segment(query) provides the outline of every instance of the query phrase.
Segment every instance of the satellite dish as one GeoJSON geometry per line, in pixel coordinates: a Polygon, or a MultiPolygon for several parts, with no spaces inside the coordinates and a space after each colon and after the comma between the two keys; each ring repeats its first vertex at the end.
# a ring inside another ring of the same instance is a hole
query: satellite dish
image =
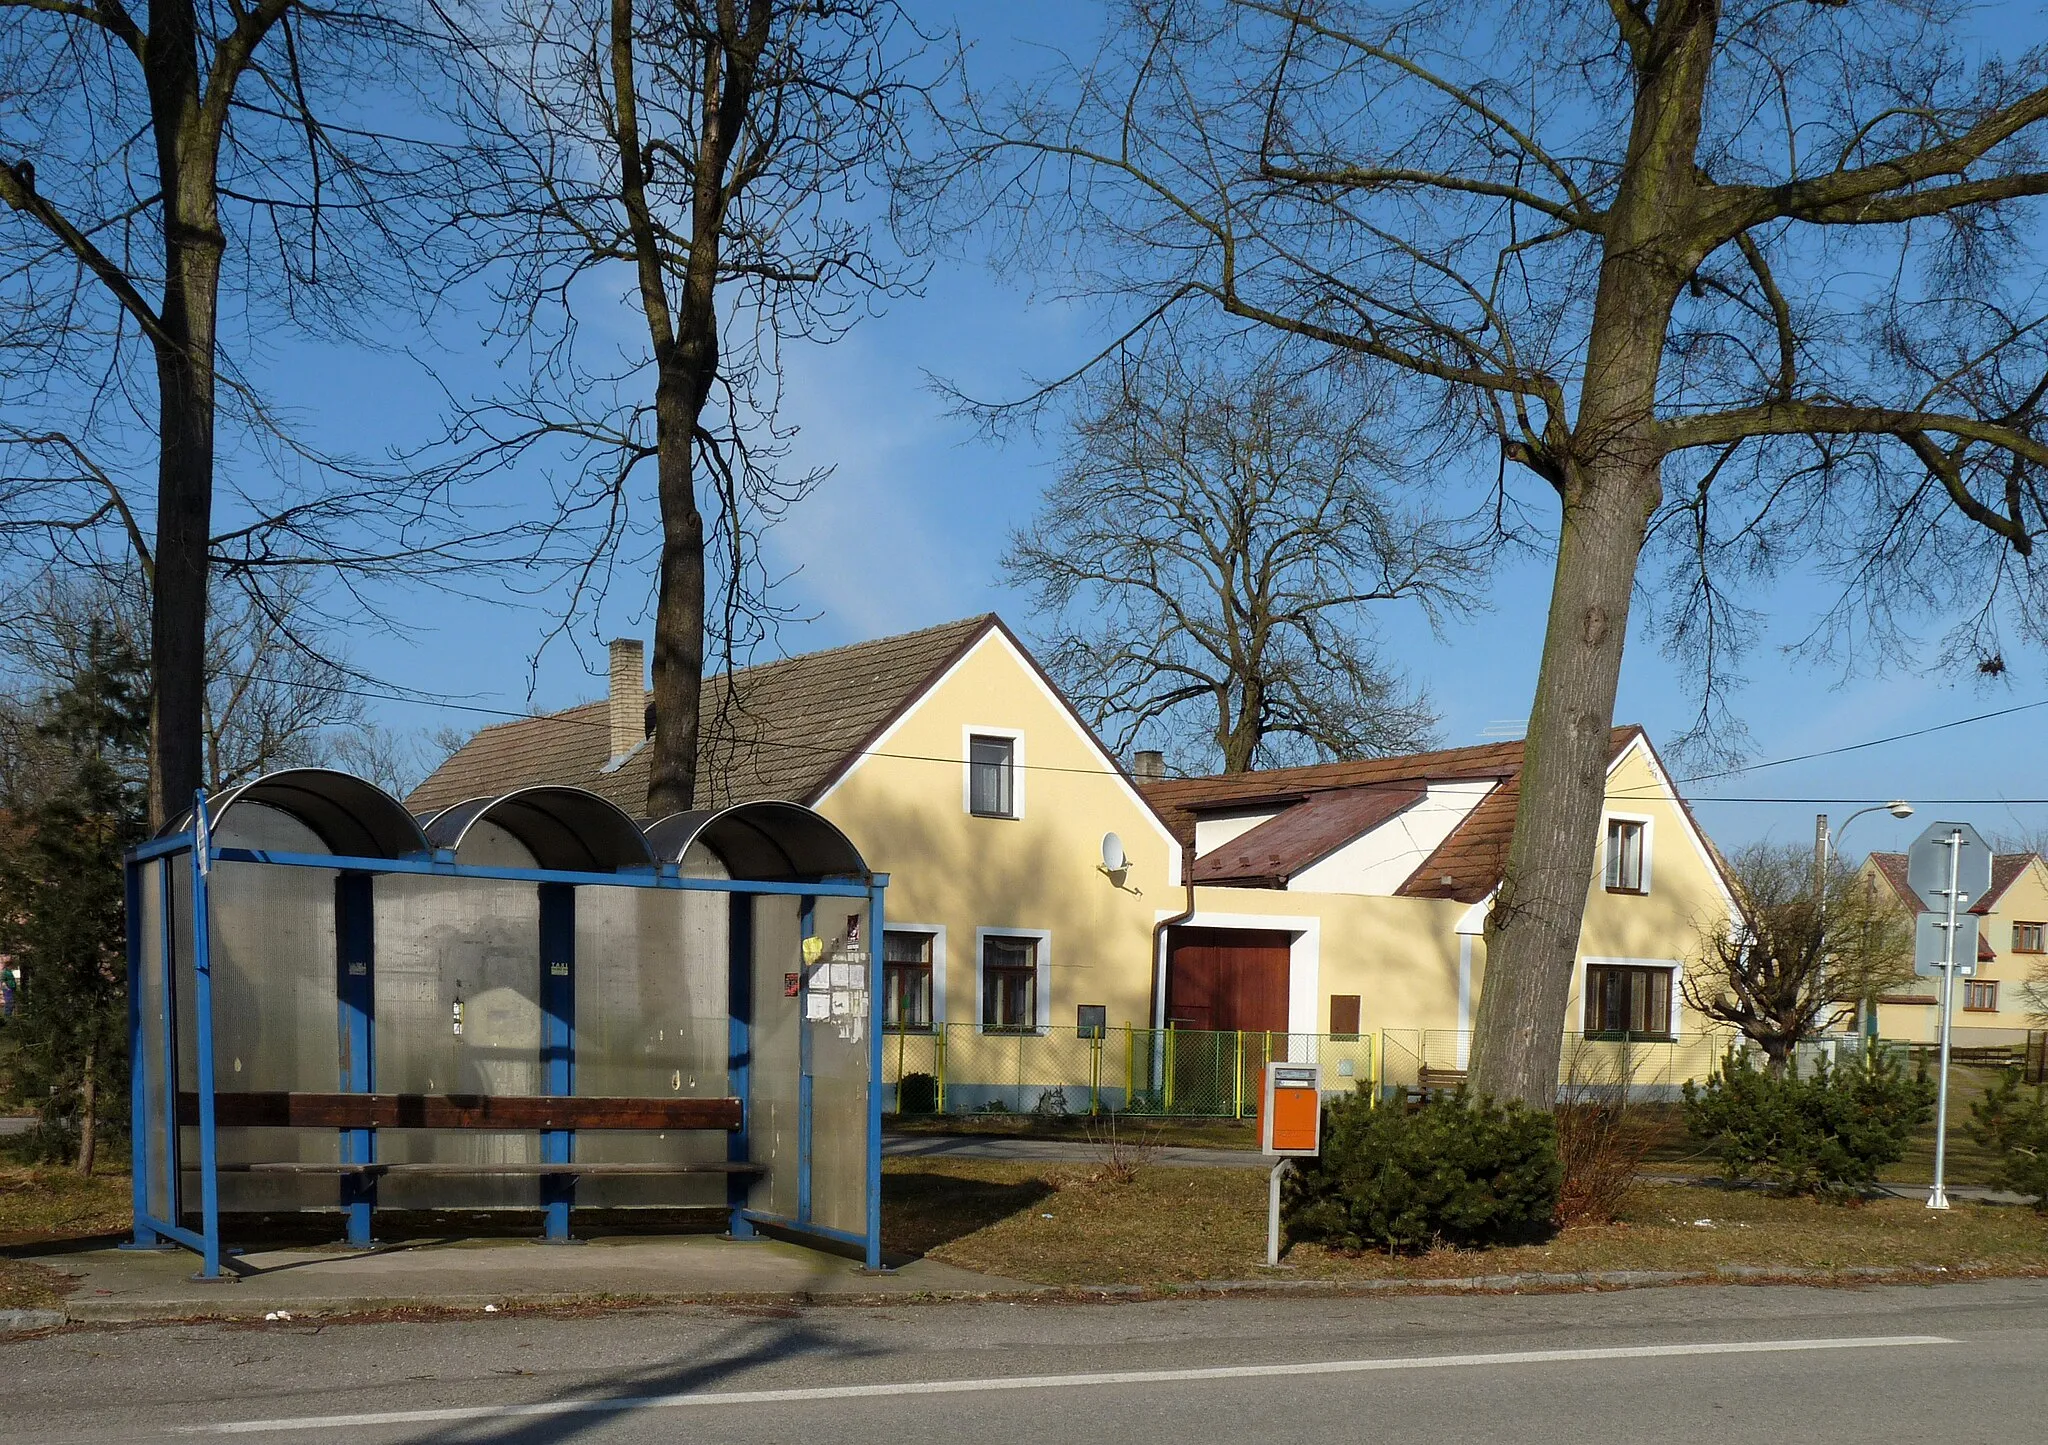
{"type": "Polygon", "coordinates": [[[1113,873],[1128,869],[1129,861],[1121,839],[1117,833],[1109,832],[1103,836],[1101,847],[1102,866],[1104,870],[1113,873]]]}

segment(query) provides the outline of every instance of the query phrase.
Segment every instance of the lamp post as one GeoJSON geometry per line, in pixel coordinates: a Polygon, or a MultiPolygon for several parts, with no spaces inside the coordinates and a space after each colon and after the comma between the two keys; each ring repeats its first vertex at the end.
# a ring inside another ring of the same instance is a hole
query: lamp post
{"type": "MultiPolygon", "coordinates": [[[[1911,803],[1902,799],[1895,799],[1887,803],[1862,808],[1845,818],[1841,826],[1830,833],[1828,816],[1824,813],[1816,815],[1815,848],[1816,877],[1815,882],[1817,908],[1824,911],[1826,887],[1831,851],[1835,842],[1858,817],[1884,810],[1896,819],[1903,820],[1912,816],[1915,810],[1911,803]]],[[[1877,1015],[1874,1002],[1865,1001],[1868,1010],[1865,1020],[1865,1034],[1875,1036],[1877,1015]]]]}

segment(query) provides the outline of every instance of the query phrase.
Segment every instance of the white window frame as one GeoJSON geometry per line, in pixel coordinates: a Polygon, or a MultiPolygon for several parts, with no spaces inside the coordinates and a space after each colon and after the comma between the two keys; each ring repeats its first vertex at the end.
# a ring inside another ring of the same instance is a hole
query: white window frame
{"type": "Polygon", "coordinates": [[[1609,811],[1604,814],[1601,828],[1598,882],[1602,891],[1618,893],[1622,896],[1638,896],[1638,890],[1611,888],[1606,884],[1610,825],[1617,822],[1632,823],[1641,826],[1641,877],[1640,896],[1648,896],[1652,891],[1655,833],[1655,819],[1652,815],[1609,811]]]}
{"type": "MultiPolygon", "coordinates": [[[[985,941],[991,937],[1036,940],[1035,1016],[1032,1033],[1041,1036],[1047,1032],[1052,1018],[1051,977],[1052,932],[1048,930],[1014,927],[978,927],[975,932],[973,1022],[977,1034],[992,1035],[986,1024],[984,989],[985,959],[985,941]]],[[[995,1037],[1019,1036],[1010,1031],[992,1031],[995,1037]]]]}
{"type": "Polygon", "coordinates": [[[940,924],[901,923],[885,918],[885,933],[897,932],[923,934],[930,938],[930,958],[932,974],[931,1031],[936,1033],[943,1029],[946,1019],[945,1010],[946,988],[946,926],[940,924]]]}
{"type": "MultiPolygon", "coordinates": [[[[962,730],[962,754],[963,758],[962,793],[963,812],[973,817],[997,820],[1020,819],[1025,816],[1025,734],[1019,729],[982,725],[967,725],[962,730]],[[972,741],[976,736],[1008,740],[1012,744],[1011,767],[1011,811],[1007,814],[978,814],[973,807],[973,782],[972,741]]],[[[977,953],[977,971],[979,967],[979,957],[977,953]]]]}

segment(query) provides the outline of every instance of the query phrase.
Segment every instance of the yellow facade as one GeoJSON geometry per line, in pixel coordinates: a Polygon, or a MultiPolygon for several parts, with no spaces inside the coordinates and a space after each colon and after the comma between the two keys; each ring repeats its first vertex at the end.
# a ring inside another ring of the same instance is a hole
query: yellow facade
{"type": "MultiPolygon", "coordinates": [[[[1986,1045],[2021,1043],[2027,1030],[2042,1026],[2023,991],[2040,970],[2048,970],[2048,955],[2027,946],[2033,942],[2025,925],[2038,925],[2048,933],[2048,865],[2036,854],[1979,921],[1980,936],[1997,956],[1978,963],[1975,981],[1990,988],[1969,989],[1967,979],[1956,979],[1952,1024],[1958,1043],[1986,1045]]],[[[1925,979],[1893,991],[1879,1007],[1879,1029],[1884,1038],[1933,1043],[1939,1035],[1939,979],[1925,979]]],[[[1876,876],[1875,865],[1866,861],[1861,877],[1896,898],[1888,882],[1876,876]]]]}
{"type": "Polygon", "coordinates": [[[926,932],[932,937],[935,1022],[979,1022],[982,939],[991,932],[1035,940],[1042,960],[1037,1004],[1041,1026],[1072,1029],[1078,1004],[1102,1006],[1109,1026],[1146,1026],[1152,1006],[1150,957],[1155,919],[1180,908],[1177,844],[1113,761],[1000,630],[992,630],[918,699],[814,805],[848,834],[872,868],[889,873],[888,928],[926,932]],[[1013,737],[1017,750],[1015,817],[974,816],[967,800],[967,738],[976,734],[1013,737]],[[1117,834],[1131,865],[1114,877],[1101,868],[1106,833],[1117,834]]]}
{"type": "MultiPolygon", "coordinates": [[[[1004,632],[993,630],[929,687],[816,803],[890,879],[888,927],[928,936],[934,975],[932,1022],[944,1025],[954,1078],[1031,1064],[1012,1037],[984,1034],[983,951],[989,935],[1029,938],[1038,948],[1037,1032],[1071,1037],[1082,1005],[1099,1006],[1110,1034],[1163,1026],[1164,934],[1160,925],[1283,930],[1290,934],[1288,1030],[1293,1035],[1328,1035],[1332,995],[1358,995],[1363,1030],[1434,1031],[1456,1055],[1430,1061],[1455,1068],[1484,977],[1484,903],[1266,888],[1200,887],[1190,899],[1180,880],[1180,846],[1113,761],[1004,632]],[[1016,749],[1016,817],[975,816],[968,800],[968,739],[977,734],[1012,738],[1016,749]],[[1130,864],[1113,877],[1101,867],[1104,835],[1114,833],[1130,864]]],[[[1582,1030],[1584,959],[1682,968],[1706,931],[1727,918],[1729,902],[1717,869],[1645,742],[1629,743],[1610,773],[1610,815],[1645,824],[1645,889],[1639,894],[1609,893],[1596,865],[1564,1032],[1582,1030]]],[[[1674,972],[1673,1007],[1680,1039],[1698,1038],[1703,1030],[1678,1004],[1674,972]]],[[[1125,1067],[1112,1037],[1107,1055],[1086,1065],[1113,1075],[1125,1067]]],[[[909,1056],[926,1045],[903,1043],[904,1073],[934,1068],[909,1056]]]]}

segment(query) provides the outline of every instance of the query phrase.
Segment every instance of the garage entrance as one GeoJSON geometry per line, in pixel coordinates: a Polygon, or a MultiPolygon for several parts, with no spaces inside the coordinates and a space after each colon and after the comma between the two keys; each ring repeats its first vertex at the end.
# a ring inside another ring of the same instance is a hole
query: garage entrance
{"type": "Polygon", "coordinates": [[[1266,1061],[1287,1058],[1291,935],[1285,931],[1179,927],[1169,933],[1166,1014],[1170,1034],[1167,1053],[1170,1093],[1183,1103],[1212,1096],[1218,1104],[1230,1102],[1238,1113],[1255,1104],[1266,1061]]]}

